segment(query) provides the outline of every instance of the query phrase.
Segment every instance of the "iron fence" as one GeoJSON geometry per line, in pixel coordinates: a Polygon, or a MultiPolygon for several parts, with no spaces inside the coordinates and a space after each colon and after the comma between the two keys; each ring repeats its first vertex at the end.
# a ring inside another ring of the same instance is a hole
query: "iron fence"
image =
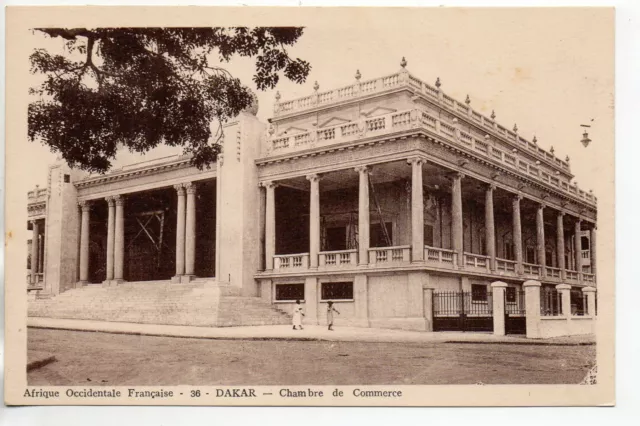
{"type": "Polygon", "coordinates": [[[562,308],[562,294],[554,289],[542,289],[540,295],[540,312],[541,316],[558,316],[563,315],[562,308]]]}

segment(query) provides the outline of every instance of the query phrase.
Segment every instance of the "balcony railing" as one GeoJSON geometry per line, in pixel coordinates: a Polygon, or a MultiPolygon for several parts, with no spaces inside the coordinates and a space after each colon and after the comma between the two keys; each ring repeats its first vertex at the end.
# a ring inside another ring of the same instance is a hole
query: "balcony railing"
{"type": "MultiPolygon", "coordinates": [[[[312,95],[292,100],[274,103],[274,117],[285,115],[319,107],[324,107],[332,103],[344,102],[377,93],[382,93],[387,91],[405,87],[423,94],[428,98],[451,111],[469,118],[469,121],[474,122],[479,126],[489,129],[499,135],[511,144],[516,146],[533,154],[540,159],[551,163],[556,167],[568,172],[570,168],[568,163],[558,158],[553,154],[543,149],[536,144],[525,139],[516,132],[509,130],[487,117],[474,110],[470,106],[456,100],[442,92],[439,87],[434,87],[417,78],[406,71],[402,71],[391,75],[370,80],[360,81],[344,87],[324,92],[317,92],[312,95]]],[[[585,194],[586,197],[594,197],[590,194],[585,194]]]]}
{"type": "Polygon", "coordinates": [[[577,271],[567,270],[566,273],[566,279],[569,280],[579,281],[579,274],[577,271]]]}
{"type": "Polygon", "coordinates": [[[517,262],[510,260],[496,258],[496,270],[502,272],[510,272],[515,274],[516,270],[517,262]]]}
{"type": "Polygon", "coordinates": [[[582,250],[581,253],[581,258],[584,259],[589,259],[590,257],[590,250],[582,250]]]}
{"type": "Polygon", "coordinates": [[[464,263],[465,267],[470,267],[484,269],[489,270],[489,258],[490,257],[471,253],[464,252],[464,263]]]}
{"type": "Polygon", "coordinates": [[[433,263],[441,267],[450,268],[454,268],[457,263],[457,255],[453,250],[449,250],[435,247],[425,246],[424,258],[427,263],[433,263]]]}
{"type": "Polygon", "coordinates": [[[404,130],[418,126],[442,135],[454,143],[465,147],[483,157],[502,164],[506,168],[525,174],[531,179],[543,182],[562,192],[566,193],[595,205],[597,200],[592,194],[580,190],[574,185],[551,175],[553,172],[550,168],[541,170],[543,166],[529,162],[518,155],[496,147],[489,143],[483,138],[479,138],[465,131],[461,127],[438,118],[421,109],[410,109],[373,117],[363,117],[356,121],[316,130],[296,134],[275,136],[268,140],[269,148],[267,155],[286,154],[306,149],[333,145],[344,142],[350,142],[363,137],[383,135],[404,130]]]}
{"type": "Polygon", "coordinates": [[[561,269],[548,266],[544,269],[546,269],[546,273],[548,278],[552,278],[561,279],[561,269]]]}
{"type": "Polygon", "coordinates": [[[357,265],[357,250],[343,250],[341,251],[327,251],[319,253],[319,266],[332,267],[338,267],[348,265],[357,265]]]}
{"type": "Polygon", "coordinates": [[[586,283],[595,283],[595,275],[591,273],[583,273],[583,281],[586,283]]]}
{"type": "Polygon", "coordinates": [[[538,276],[540,275],[540,265],[527,263],[523,263],[523,272],[525,275],[538,276]]]}
{"type": "Polygon", "coordinates": [[[303,253],[299,254],[278,255],[274,256],[274,270],[281,270],[304,269],[309,269],[309,253],[303,253]]]}
{"type": "Polygon", "coordinates": [[[410,246],[397,246],[393,247],[373,248],[369,249],[369,263],[372,264],[409,263],[410,261],[410,246]]]}

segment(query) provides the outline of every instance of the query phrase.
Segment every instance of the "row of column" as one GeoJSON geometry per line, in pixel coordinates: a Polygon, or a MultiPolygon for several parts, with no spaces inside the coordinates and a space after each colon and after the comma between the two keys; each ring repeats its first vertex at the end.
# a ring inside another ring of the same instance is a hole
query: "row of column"
{"type": "Polygon", "coordinates": [[[31,276],[30,280],[33,285],[38,284],[38,275],[44,272],[44,234],[41,233],[40,228],[40,220],[31,220],[32,228],[31,264],[31,271],[30,269],[31,276]]]}
{"type": "MultiPolygon", "coordinates": [[[[416,157],[408,159],[408,163],[412,168],[411,214],[411,260],[417,262],[424,261],[424,230],[423,169],[424,159],[416,157]]],[[[359,204],[358,256],[360,265],[367,263],[370,238],[369,191],[369,178],[370,168],[366,166],[359,166],[354,169],[359,175],[359,204]]],[[[458,257],[458,267],[463,268],[463,233],[462,180],[465,176],[461,173],[455,172],[450,175],[452,184],[451,195],[452,227],[452,248],[458,257]]],[[[317,268],[320,245],[320,221],[319,176],[315,174],[306,177],[310,182],[310,228],[309,233],[310,251],[310,268],[317,268]]],[[[275,253],[275,193],[276,183],[269,181],[261,184],[266,190],[265,254],[267,270],[273,269],[273,260],[275,253]]],[[[496,270],[496,250],[494,208],[494,193],[496,186],[490,183],[485,190],[485,247],[491,270],[496,270]]],[[[512,200],[512,228],[515,259],[518,273],[523,273],[523,251],[520,203],[523,197],[517,193],[512,200]]],[[[546,257],[544,227],[544,204],[539,204],[536,214],[537,255],[542,277],[546,274],[546,257]]],[[[558,266],[565,275],[563,211],[558,212],[557,242],[558,266]]],[[[579,218],[575,225],[575,262],[577,271],[581,272],[582,255],[580,250],[581,222],[579,218]]],[[[591,231],[591,254],[592,272],[595,272],[595,227],[591,231]]]]}
{"type": "MultiPolygon", "coordinates": [[[[180,281],[182,276],[194,276],[195,259],[196,205],[195,201],[196,187],[192,182],[173,186],[177,192],[176,264],[176,280],[180,281]]],[[[124,206],[125,198],[121,195],[115,195],[104,198],[108,206],[106,260],[106,282],[120,282],[124,280],[124,206]]],[[[79,274],[80,283],[87,284],[89,277],[90,214],[91,206],[89,201],[80,201],[81,214],[79,274]]]]}

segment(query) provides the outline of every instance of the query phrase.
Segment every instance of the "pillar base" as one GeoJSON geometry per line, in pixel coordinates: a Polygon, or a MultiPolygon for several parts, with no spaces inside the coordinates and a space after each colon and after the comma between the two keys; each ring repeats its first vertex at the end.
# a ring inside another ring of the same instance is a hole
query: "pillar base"
{"type": "Polygon", "coordinates": [[[75,283],[74,288],[80,288],[87,285],[88,283],[88,281],[86,280],[80,280],[75,283]]]}
{"type": "Polygon", "coordinates": [[[192,281],[196,278],[196,276],[192,274],[187,274],[180,276],[180,283],[188,283],[192,281]]]}
{"type": "Polygon", "coordinates": [[[170,283],[180,283],[182,275],[178,275],[171,277],[170,283]]]}
{"type": "Polygon", "coordinates": [[[105,280],[102,282],[102,286],[105,287],[113,287],[126,282],[125,280],[121,279],[113,279],[111,280],[105,280]]]}

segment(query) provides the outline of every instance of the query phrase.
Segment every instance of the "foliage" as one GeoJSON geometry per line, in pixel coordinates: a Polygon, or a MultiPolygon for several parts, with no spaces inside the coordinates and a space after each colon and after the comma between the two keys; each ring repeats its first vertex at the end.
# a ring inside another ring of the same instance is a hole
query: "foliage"
{"type": "Polygon", "coordinates": [[[64,54],[53,54],[44,49],[35,49],[30,58],[31,72],[45,76],[45,82],[29,91],[38,98],[30,103],[28,114],[28,136],[30,141],[41,141],[60,154],[72,166],[95,172],[107,172],[120,144],[133,151],[143,153],[163,143],[172,146],[182,146],[185,152],[193,155],[193,164],[200,168],[207,167],[218,157],[222,135],[221,124],[252,104],[255,96],[243,83],[218,64],[237,56],[255,58],[254,82],[260,91],[275,87],[281,75],[297,83],[304,82],[310,70],[310,63],[289,57],[286,48],[295,44],[303,32],[302,28],[286,27],[268,28],[44,28],[35,30],[65,41],[64,54]],[[217,132],[211,132],[211,123],[218,123],[217,132]]]}

